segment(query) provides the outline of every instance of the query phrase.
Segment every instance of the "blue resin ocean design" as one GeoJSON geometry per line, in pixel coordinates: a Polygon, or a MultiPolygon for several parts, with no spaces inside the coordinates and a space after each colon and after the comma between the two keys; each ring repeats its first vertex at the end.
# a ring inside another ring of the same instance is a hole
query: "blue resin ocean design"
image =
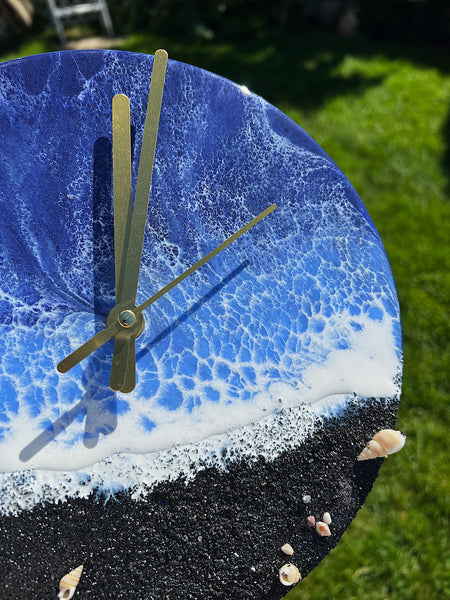
{"type": "Polygon", "coordinates": [[[379,235],[358,196],[336,165],[302,129],[264,100],[230,81],[186,64],[168,60],[137,303],[143,302],[274,202],[278,205],[274,212],[145,311],[145,330],[137,340],[137,387],[130,395],[113,392],[108,386],[113,347],[112,340],[66,374],[56,372],[58,362],[104,327],[106,316],[114,304],[114,276],[111,101],[117,92],[130,97],[133,153],[133,183],[136,177],[153,57],[116,51],[65,51],[16,60],[0,65],[0,207],[2,212],[0,290],[0,470],[7,472],[35,469],[79,470],[117,453],[161,452],[252,426],[271,415],[305,406],[323,416],[350,397],[398,397],[401,371],[401,332],[398,301],[391,272],[379,235]]]}

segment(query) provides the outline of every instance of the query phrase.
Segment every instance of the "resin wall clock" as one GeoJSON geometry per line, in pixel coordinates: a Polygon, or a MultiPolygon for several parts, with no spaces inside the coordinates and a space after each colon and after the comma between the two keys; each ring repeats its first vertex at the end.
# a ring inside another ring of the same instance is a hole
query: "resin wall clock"
{"type": "MultiPolygon", "coordinates": [[[[2,598],[54,597],[61,577],[70,572],[68,598],[78,578],[77,597],[201,599],[278,599],[303,577],[333,548],[363,502],[377,475],[381,460],[356,460],[377,431],[394,429],[400,391],[401,365],[401,330],[395,285],[380,238],[360,199],[335,164],[303,130],[261,98],[238,85],[192,66],[166,59],[164,52],[151,56],[114,51],[69,51],[22,58],[0,65],[0,245],[0,529],[2,598]]],[[[362,456],[383,456],[403,445],[402,435],[381,433],[362,456]]]]}

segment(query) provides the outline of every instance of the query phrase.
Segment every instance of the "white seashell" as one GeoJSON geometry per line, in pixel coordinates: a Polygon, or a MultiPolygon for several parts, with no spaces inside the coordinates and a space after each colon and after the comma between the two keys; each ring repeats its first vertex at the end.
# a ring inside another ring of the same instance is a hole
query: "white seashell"
{"type": "Polygon", "coordinates": [[[377,442],[385,448],[388,455],[395,453],[399,451],[404,447],[406,440],[406,436],[401,432],[396,430],[388,429],[384,429],[386,430],[381,430],[374,435],[373,440],[377,442]]]}
{"type": "Polygon", "coordinates": [[[60,590],[58,598],[66,600],[70,600],[73,596],[77,585],[80,579],[83,568],[83,565],[78,566],[78,567],[67,574],[61,579],[59,584],[60,590]]]}
{"type": "Polygon", "coordinates": [[[281,551],[288,555],[293,555],[294,551],[291,545],[287,543],[281,547],[281,551]]]}
{"type": "Polygon", "coordinates": [[[325,512],[323,515],[322,520],[325,524],[330,525],[332,522],[331,516],[329,512],[325,512]]]}
{"type": "Polygon", "coordinates": [[[301,578],[300,572],[296,566],[290,563],[289,563],[281,567],[279,571],[279,578],[281,583],[286,586],[290,586],[296,584],[301,578]]]}
{"type": "Polygon", "coordinates": [[[374,459],[380,457],[386,457],[390,454],[397,452],[402,449],[405,444],[406,436],[399,431],[388,429],[378,431],[361,452],[357,459],[358,461],[374,459]]]}
{"type": "Polygon", "coordinates": [[[316,524],[316,529],[317,533],[321,536],[330,536],[331,532],[328,525],[325,522],[319,521],[316,524]]]}

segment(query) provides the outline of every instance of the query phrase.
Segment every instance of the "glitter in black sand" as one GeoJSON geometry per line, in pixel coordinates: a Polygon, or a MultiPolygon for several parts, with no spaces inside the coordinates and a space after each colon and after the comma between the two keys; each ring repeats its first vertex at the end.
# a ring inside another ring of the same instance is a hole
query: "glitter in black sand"
{"type": "Polygon", "coordinates": [[[397,401],[372,401],[347,409],[339,418],[331,418],[296,450],[282,453],[276,460],[269,462],[261,458],[254,462],[231,462],[224,473],[210,467],[202,471],[189,484],[182,480],[158,484],[145,500],[134,501],[127,492],[119,494],[105,503],[96,498],[67,500],[58,504],[45,504],[15,516],[1,517],[0,522],[0,541],[2,553],[0,564],[0,600],[22,600],[26,588],[26,597],[40,599],[57,597],[59,578],[82,563],[84,570],[74,598],[80,600],[104,597],[113,600],[140,598],[148,600],[278,600],[290,590],[278,581],[278,569],[288,561],[296,564],[304,578],[337,543],[365,499],[377,475],[382,459],[358,462],[356,458],[364,445],[378,429],[395,427],[397,401]],[[331,537],[322,537],[307,527],[306,518],[312,513],[319,521],[326,510],[332,514],[331,537]],[[294,547],[294,555],[288,557],[279,550],[286,541],[294,547]],[[304,495],[311,495],[311,501],[306,504],[301,500],[304,495]]]}

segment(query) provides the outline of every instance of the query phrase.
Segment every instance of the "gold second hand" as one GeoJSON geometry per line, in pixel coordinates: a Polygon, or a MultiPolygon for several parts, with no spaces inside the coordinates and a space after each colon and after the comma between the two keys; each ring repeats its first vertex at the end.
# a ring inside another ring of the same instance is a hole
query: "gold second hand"
{"type": "MultiPolygon", "coordinates": [[[[269,214],[277,207],[274,203],[264,211],[214,249],[179,276],[147,300],[138,306],[133,312],[137,316],[144,310],[172,289],[182,281],[228,246],[269,214]]],[[[101,331],[72,353],[58,364],[57,368],[59,372],[64,373],[68,371],[82,360],[88,356],[95,350],[103,345],[121,329],[120,323],[116,320],[113,324],[101,331]]]]}
{"type": "Polygon", "coordinates": [[[215,256],[264,218],[277,207],[274,203],[265,210],[209,253],[204,257],[198,261],[179,276],[147,300],[140,305],[133,311],[136,316],[172,289],[182,281],[215,256]]]}

